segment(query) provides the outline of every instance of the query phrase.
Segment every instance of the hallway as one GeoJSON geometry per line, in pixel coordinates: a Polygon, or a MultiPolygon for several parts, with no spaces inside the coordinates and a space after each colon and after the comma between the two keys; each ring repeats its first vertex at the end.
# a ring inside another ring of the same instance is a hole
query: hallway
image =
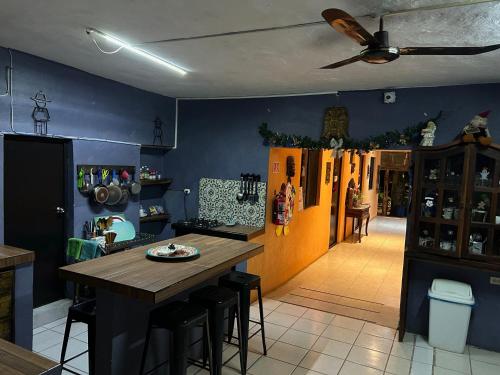
{"type": "Polygon", "coordinates": [[[357,234],[334,247],[327,253],[287,283],[267,296],[284,302],[368,321],[392,328],[397,328],[399,316],[399,307],[406,220],[392,217],[377,217],[369,223],[369,236],[363,236],[361,244],[357,242],[357,234]]]}

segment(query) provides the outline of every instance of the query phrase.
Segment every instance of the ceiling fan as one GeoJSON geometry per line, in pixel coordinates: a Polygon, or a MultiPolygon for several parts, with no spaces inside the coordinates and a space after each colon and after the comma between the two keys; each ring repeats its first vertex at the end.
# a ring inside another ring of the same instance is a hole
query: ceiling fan
{"type": "Polygon", "coordinates": [[[389,45],[388,32],[383,30],[383,17],[380,18],[380,29],[372,35],[357,22],[353,17],[343,10],[337,9],[327,9],[322,12],[323,18],[337,31],[351,38],[362,46],[368,47],[361,51],[359,55],[323,67],[320,69],[332,69],[341,67],[358,61],[362,61],[373,64],[382,64],[390,62],[398,58],[402,55],[475,55],[495,50],[500,48],[500,44],[477,47],[394,47],[389,45]]]}

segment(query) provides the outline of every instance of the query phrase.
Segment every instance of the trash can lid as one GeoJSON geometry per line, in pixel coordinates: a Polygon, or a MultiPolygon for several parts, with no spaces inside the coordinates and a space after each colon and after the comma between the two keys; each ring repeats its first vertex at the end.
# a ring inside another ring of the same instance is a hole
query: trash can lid
{"type": "Polygon", "coordinates": [[[472,292],[471,286],[468,284],[456,281],[444,279],[434,279],[431,287],[428,292],[428,296],[431,298],[461,304],[474,305],[475,301],[472,292]]]}

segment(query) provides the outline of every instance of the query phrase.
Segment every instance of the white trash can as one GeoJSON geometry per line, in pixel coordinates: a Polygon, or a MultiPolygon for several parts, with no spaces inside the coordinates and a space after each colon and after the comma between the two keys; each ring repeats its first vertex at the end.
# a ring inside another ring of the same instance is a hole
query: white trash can
{"type": "Polygon", "coordinates": [[[434,347],[458,353],[463,353],[465,348],[472,306],[476,303],[470,285],[455,281],[443,279],[434,279],[428,294],[430,301],[429,324],[429,344],[434,347]]]}

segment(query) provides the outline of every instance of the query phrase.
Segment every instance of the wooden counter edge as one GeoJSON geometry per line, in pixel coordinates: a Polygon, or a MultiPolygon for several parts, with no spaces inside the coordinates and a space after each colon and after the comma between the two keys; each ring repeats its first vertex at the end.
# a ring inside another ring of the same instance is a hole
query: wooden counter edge
{"type": "MultiPolygon", "coordinates": [[[[38,367],[40,370],[40,372],[28,372],[22,373],[28,375],[35,375],[52,374],[61,365],[47,358],[37,354],[30,351],[5,340],[0,339],[0,359],[6,356],[9,356],[16,360],[19,363],[28,363],[32,367],[38,367]]],[[[20,370],[18,368],[14,368],[15,372],[20,370]]],[[[2,363],[6,366],[10,366],[8,364],[2,363]]],[[[19,367],[23,365],[21,364],[19,367]]]]}
{"type": "Polygon", "coordinates": [[[35,259],[35,252],[7,245],[0,245],[0,269],[12,267],[28,263],[33,263],[35,259]]]}

